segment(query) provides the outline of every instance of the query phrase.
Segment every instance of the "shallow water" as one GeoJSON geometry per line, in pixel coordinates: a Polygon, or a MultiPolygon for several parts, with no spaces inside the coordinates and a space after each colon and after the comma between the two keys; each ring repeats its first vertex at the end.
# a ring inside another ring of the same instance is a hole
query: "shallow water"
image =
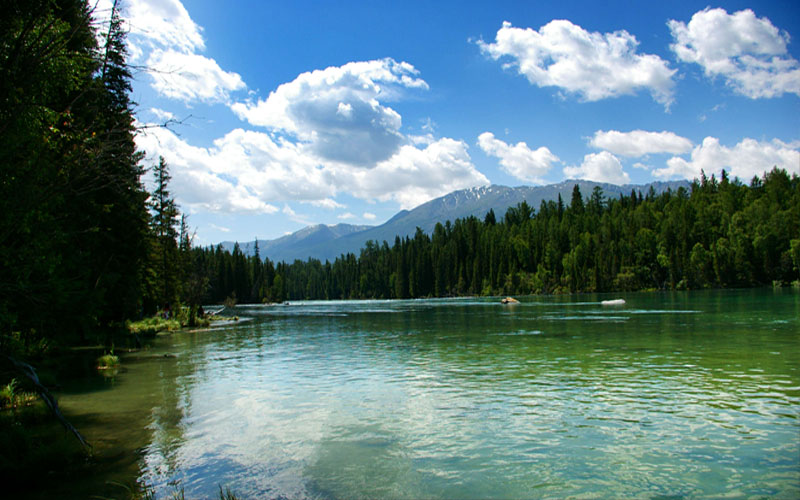
{"type": "Polygon", "coordinates": [[[496,299],[306,302],[282,306],[238,306],[234,312],[246,320],[197,333],[181,333],[159,339],[151,350],[123,358],[125,370],[112,379],[66,389],[59,400],[105,458],[104,474],[83,487],[103,491],[105,481],[137,478],[165,496],[182,487],[187,498],[212,498],[223,484],[241,497],[342,498],[755,497],[800,498],[800,292],[788,290],[752,290],[521,298],[520,305],[503,306],[496,299]],[[601,306],[601,299],[625,297],[624,306],[601,306]]]}

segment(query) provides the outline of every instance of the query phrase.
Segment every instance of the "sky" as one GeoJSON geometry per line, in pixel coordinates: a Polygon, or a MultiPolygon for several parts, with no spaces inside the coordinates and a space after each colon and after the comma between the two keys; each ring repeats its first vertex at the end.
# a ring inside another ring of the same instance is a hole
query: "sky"
{"type": "MultiPolygon", "coordinates": [[[[381,224],[398,212],[459,189],[489,185],[542,185],[578,178],[623,185],[692,178],[726,171],[746,182],[775,166],[800,174],[800,3],[793,1],[670,2],[390,1],[120,0],[120,12],[126,24],[139,145],[148,167],[163,157],[171,169],[170,189],[196,234],[195,244],[273,239],[313,224],[381,224]]],[[[100,33],[111,10],[112,0],[98,0],[93,12],[100,33]]]]}

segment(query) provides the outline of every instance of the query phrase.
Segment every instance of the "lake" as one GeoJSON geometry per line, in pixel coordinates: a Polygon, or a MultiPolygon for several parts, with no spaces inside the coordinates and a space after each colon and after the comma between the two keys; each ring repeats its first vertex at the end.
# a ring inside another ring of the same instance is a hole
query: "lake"
{"type": "Polygon", "coordinates": [[[69,487],[83,498],[87,491],[110,493],[106,481],[145,483],[165,497],[182,487],[188,499],[214,497],[222,484],[244,498],[485,498],[634,497],[641,498],[800,497],[800,291],[784,289],[749,290],[522,297],[520,305],[501,305],[498,298],[379,301],[302,302],[278,306],[236,306],[240,321],[195,333],[182,332],[157,339],[151,349],[123,357],[124,370],[113,378],[92,380],[66,388],[60,395],[61,405],[97,449],[102,475],[69,487]],[[623,306],[602,306],[601,299],[625,298],[623,306]]]}

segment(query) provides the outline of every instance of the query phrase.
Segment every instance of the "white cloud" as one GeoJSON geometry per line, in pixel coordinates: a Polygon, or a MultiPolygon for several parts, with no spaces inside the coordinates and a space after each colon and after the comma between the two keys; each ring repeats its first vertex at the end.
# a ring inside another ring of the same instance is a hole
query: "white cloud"
{"type": "Polygon", "coordinates": [[[554,20],[537,30],[516,28],[506,21],[498,32],[494,43],[479,42],[482,51],[496,60],[506,56],[512,58],[512,62],[505,64],[506,68],[514,67],[532,83],[540,87],[554,86],[578,95],[587,102],[635,93],[642,89],[648,90],[656,101],[668,107],[673,101],[673,76],[676,70],[669,68],[667,62],[655,55],[637,53],[638,42],[634,36],[623,30],[610,33],[589,32],[567,20],[554,20]]]}
{"type": "Polygon", "coordinates": [[[227,102],[230,92],[245,88],[245,85],[239,74],[222,70],[215,61],[198,54],[188,54],[170,50],[154,50],[147,61],[153,81],[153,88],[162,96],[187,102],[195,101],[214,102],[227,102]]]}
{"type": "Polygon", "coordinates": [[[734,91],[753,99],[778,97],[785,93],[800,94],[800,63],[789,55],[786,47],[789,41],[788,33],[779,31],[768,18],[757,18],[753,11],[748,9],[729,14],[722,8],[707,8],[694,14],[688,24],[673,20],[668,22],[674,41],[671,47],[681,61],[700,64],[708,77],[722,76],[734,91]]]}
{"type": "Polygon", "coordinates": [[[411,143],[417,146],[427,146],[437,141],[431,132],[423,135],[408,135],[407,138],[411,143]]]}
{"type": "Polygon", "coordinates": [[[174,114],[168,111],[157,108],[150,108],[149,110],[157,119],[165,121],[173,120],[175,118],[174,114]]]}
{"type": "Polygon", "coordinates": [[[427,117],[423,122],[421,129],[429,134],[433,134],[434,133],[437,126],[437,124],[429,117],[427,117]]]}
{"type": "MultiPolygon", "coordinates": [[[[185,101],[226,102],[231,91],[243,89],[247,86],[237,73],[223,70],[216,61],[200,54],[205,48],[201,27],[194,22],[180,0],[128,0],[120,3],[119,12],[128,30],[127,44],[130,55],[129,62],[136,62],[143,59],[152,78],[152,87],[163,97],[185,101]]],[[[99,0],[93,16],[101,31],[106,30],[112,6],[111,0],[99,0]]]]}
{"type": "Polygon", "coordinates": [[[121,3],[123,16],[126,20],[132,37],[137,38],[142,38],[153,44],[163,47],[170,47],[185,53],[189,53],[206,48],[201,34],[202,30],[191,18],[180,0],[129,0],[121,3]]]}
{"type": "Polygon", "coordinates": [[[230,228],[228,228],[223,226],[219,226],[215,224],[212,223],[208,226],[212,229],[222,232],[227,233],[231,231],[230,228]]]}
{"type": "Polygon", "coordinates": [[[636,130],[629,132],[622,132],[614,130],[605,131],[599,130],[594,135],[589,144],[593,147],[605,150],[617,155],[632,157],[639,157],[651,154],[663,153],[682,154],[691,150],[693,144],[690,140],[667,131],[657,132],[651,132],[640,130],[636,130]]]}
{"type": "Polygon", "coordinates": [[[330,210],[338,209],[342,208],[346,208],[346,206],[330,198],[326,198],[319,200],[313,200],[308,202],[314,206],[330,210]]]}
{"type": "Polygon", "coordinates": [[[341,220],[347,220],[352,219],[356,217],[355,215],[349,212],[346,212],[346,213],[338,215],[337,218],[341,220]]]}
{"type": "Polygon", "coordinates": [[[579,166],[565,167],[563,170],[566,177],[574,179],[583,179],[620,185],[630,183],[629,175],[624,171],[620,162],[615,156],[607,151],[602,152],[585,155],[583,163],[579,166]]]}
{"type": "Polygon", "coordinates": [[[369,212],[364,212],[362,215],[363,219],[372,221],[376,219],[378,217],[374,214],[369,212]]]}
{"type": "Polygon", "coordinates": [[[767,142],[760,142],[747,137],[731,148],[721,145],[718,138],[706,137],[703,142],[692,150],[690,161],[679,157],[673,157],[667,161],[667,167],[653,171],[653,175],[660,178],[680,178],[691,179],[698,178],[702,169],[709,177],[712,173],[718,175],[723,168],[732,175],[746,181],[755,176],[759,176],[776,166],[792,173],[800,174],[800,151],[797,144],[788,144],[778,140],[767,142]]]}
{"type": "Polygon", "coordinates": [[[340,102],[337,108],[337,114],[347,119],[352,118],[352,105],[348,103],[344,103],[340,102]]]}
{"type": "MultiPolygon", "coordinates": [[[[169,130],[155,127],[137,137],[137,145],[147,153],[150,162],[162,154],[172,167],[174,193],[186,209],[228,213],[243,212],[275,213],[281,203],[290,211],[287,201],[306,203],[328,209],[345,208],[334,199],[341,192],[370,201],[394,201],[407,208],[449,191],[488,183],[488,179],[475,169],[463,142],[431,135],[411,138],[401,132],[402,117],[386,103],[397,101],[410,91],[429,87],[411,64],[387,59],[357,62],[306,73],[272,91],[264,101],[230,104],[231,94],[247,87],[238,74],[224,70],[213,60],[198,53],[205,48],[201,28],[193,22],[180,1],[131,0],[124,14],[132,28],[129,40],[155,70],[152,75],[154,88],[161,96],[186,102],[225,102],[241,118],[254,125],[267,127],[268,133],[236,129],[215,140],[210,147],[195,147],[169,130]]],[[[153,111],[160,119],[167,115],[153,111]]]]}
{"type": "Polygon", "coordinates": [[[517,178],[529,182],[543,184],[542,178],[551,168],[553,163],[559,161],[558,157],[551,153],[547,147],[541,147],[534,151],[529,148],[525,142],[519,142],[513,146],[498,139],[490,132],[484,132],[478,138],[478,144],[486,154],[499,158],[499,162],[505,171],[517,178]]]}
{"type": "Polygon", "coordinates": [[[215,150],[191,146],[167,129],[155,128],[137,135],[137,146],[147,153],[147,161],[151,163],[157,162],[158,156],[163,156],[169,165],[172,177],[171,186],[179,204],[188,212],[206,211],[224,213],[275,213],[279,209],[255,194],[222,165],[218,163],[220,152],[215,150]]]}
{"type": "Polygon", "coordinates": [[[489,184],[489,180],[483,174],[476,170],[467,151],[468,146],[464,142],[448,138],[442,138],[422,149],[409,145],[404,145],[391,158],[379,163],[372,169],[362,169],[352,168],[338,170],[335,175],[337,184],[355,196],[364,199],[376,199],[382,201],[394,200],[404,209],[412,208],[431,199],[459,189],[489,184]]]}
{"type": "Polygon", "coordinates": [[[285,139],[274,140],[266,133],[237,129],[214,141],[212,148],[194,147],[167,129],[156,128],[137,136],[137,145],[147,153],[149,161],[154,161],[162,154],[170,166],[173,177],[173,191],[181,204],[193,208],[225,213],[248,212],[275,213],[275,203],[291,201],[308,202],[325,208],[340,207],[334,199],[340,191],[367,200],[396,201],[404,208],[411,208],[434,197],[462,188],[488,184],[488,179],[475,169],[467,152],[467,144],[444,137],[422,149],[405,144],[390,158],[369,169],[333,162],[321,163],[302,146],[285,139]]]}
{"type": "Polygon", "coordinates": [[[305,215],[296,213],[288,204],[284,204],[283,210],[282,208],[280,212],[284,214],[292,221],[306,226],[312,224],[312,221],[305,215]]]}
{"type": "Polygon", "coordinates": [[[230,107],[240,118],[252,124],[291,134],[309,147],[314,154],[325,160],[370,167],[391,157],[406,140],[400,131],[402,120],[396,111],[380,102],[398,98],[402,89],[413,88],[427,89],[427,84],[417,77],[418,72],[411,64],[387,59],[348,63],[344,65],[300,74],[295,80],[281,85],[264,100],[253,103],[236,103],[230,107]]]}

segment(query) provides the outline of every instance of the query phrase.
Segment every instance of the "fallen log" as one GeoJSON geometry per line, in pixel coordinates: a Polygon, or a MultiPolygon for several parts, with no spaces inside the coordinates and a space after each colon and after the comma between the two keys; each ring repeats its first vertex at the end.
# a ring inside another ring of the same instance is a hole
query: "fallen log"
{"type": "Polygon", "coordinates": [[[21,373],[32,382],[41,398],[66,430],[70,431],[77,439],[86,451],[91,452],[92,447],[75,427],[64,417],[59,408],[56,400],[45,386],[40,381],[35,369],[29,364],[18,360],[10,356],[6,355],[4,357],[21,373]]]}

